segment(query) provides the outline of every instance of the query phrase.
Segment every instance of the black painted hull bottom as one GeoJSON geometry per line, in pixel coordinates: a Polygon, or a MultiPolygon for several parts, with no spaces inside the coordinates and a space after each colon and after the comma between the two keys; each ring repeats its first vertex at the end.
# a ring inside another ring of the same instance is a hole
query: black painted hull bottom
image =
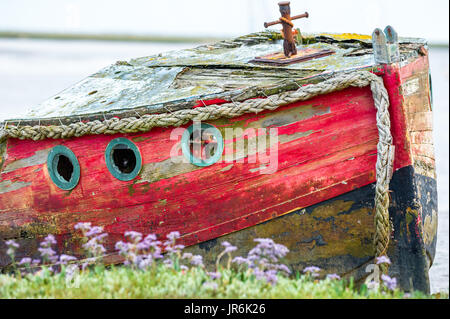
{"type": "MultiPolygon", "coordinates": [[[[239,248],[233,256],[245,256],[254,245],[253,238],[272,238],[275,242],[286,245],[290,250],[284,262],[294,270],[300,272],[307,266],[315,265],[322,269],[322,274],[335,273],[345,277],[353,277],[356,283],[362,283],[370,272],[370,265],[374,263],[373,237],[374,233],[374,208],[375,184],[370,184],[337,197],[248,228],[187,248],[190,252],[203,255],[207,266],[214,267],[216,257],[222,249],[221,242],[228,241],[239,248]]],[[[390,184],[391,198],[389,210],[392,228],[388,255],[392,262],[389,271],[390,276],[397,278],[398,286],[405,291],[418,290],[429,293],[429,282],[428,271],[435,256],[437,225],[437,191],[435,179],[414,173],[412,165],[395,171],[390,184]]]]}

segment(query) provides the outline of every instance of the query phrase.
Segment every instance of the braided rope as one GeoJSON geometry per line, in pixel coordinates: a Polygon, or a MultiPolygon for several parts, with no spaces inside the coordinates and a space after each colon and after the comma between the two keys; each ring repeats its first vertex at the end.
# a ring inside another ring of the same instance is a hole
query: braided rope
{"type": "Polygon", "coordinates": [[[267,110],[274,110],[284,105],[299,101],[304,101],[319,95],[325,94],[351,87],[361,87],[370,86],[377,111],[376,118],[379,135],[379,140],[377,146],[375,212],[375,228],[374,245],[376,249],[376,257],[386,254],[390,238],[389,205],[389,184],[392,173],[393,151],[392,138],[390,130],[389,105],[388,95],[381,78],[367,71],[356,71],[358,72],[342,73],[319,83],[303,86],[297,90],[271,95],[267,98],[250,99],[239,103],[232,102],[219,105],[213,105],[192,109],[186,109],[168,113],[143,115],[138,118],[132,117],[120,119],[116,118],[106,119],[102,122],[97,120],[85,123],[80,122],[67,125],[33,126],[6,126],[0,132],[0,141],[7,137],[23,139],[41,140],[47,138],[55,139],[77,137],[88,135],[145,132],[157,127],[181,126],[191,121],[208,121],[220,118],[232,118],[248,113],[257,113],[267,110]]]}

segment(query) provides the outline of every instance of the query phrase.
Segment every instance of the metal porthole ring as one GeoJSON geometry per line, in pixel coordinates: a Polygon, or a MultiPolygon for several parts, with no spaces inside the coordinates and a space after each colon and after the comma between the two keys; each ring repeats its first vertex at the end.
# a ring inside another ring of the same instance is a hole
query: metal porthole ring
{"type": "Polygon", "coordinates": [[[80,177],[80,166],[76,156],[70,149],[62,145],[58,145],[53,147],[49,153],[47,160],[47,168],[50,176],[55,185],[61,189],[66,190],[70,190],[74,188],[78,184],[80,177]],[[69,180],[66,180],[58,171],[58,163],[61,155],[67,157],[72,165],[73,168],[71,176],[69,180]]]}
{"type": "Polygon", "coordinates": [[[128,139],[124,138],[116,138],[111,141],[107,146],[105,153],[105,159],[107,167],[110,173],[116,178],[122,181],[129,181],[135,178],[139,173],[141,169],[142,165],[142,158],[139,150],[137,146],[132,142],[128,139]],[[127,147],[125,149],[132,150],[136,159],[136,163],[134,169],[129,173],[124,173],[120,171],[120,170],[114,162],[113,157],[113,151],[120,145],[127,147]]]}
{"type": "Polygon", "coordinates": [[[204,123],[194,123],[185,130],[182,136],[181,143],[182,151],[184,156],[194,165],[203,167],[212,165],[218,161],[221,157],[224,149],[224,143],[223,138],[221,132],[217,128],[212,125],[204,123]],[[201,131],[206,130],[212,134],[215,138],[217,142],[217,147],[216,151],[213,156],[205,160],[196,157],[191,153],[190,146],[190,138],[193,131],[200,127],[201,131]]]}

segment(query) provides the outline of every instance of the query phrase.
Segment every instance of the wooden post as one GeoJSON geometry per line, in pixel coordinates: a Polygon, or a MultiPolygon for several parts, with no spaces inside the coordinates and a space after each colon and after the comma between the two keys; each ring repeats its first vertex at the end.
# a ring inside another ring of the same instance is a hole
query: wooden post
{"type": "Polygon", "coordinates": [[[284,41],[283,46],[285,57],[289,57],[297,54],[297,51],[292,31],[293,25],[291,21],[290,12],[290,1],[279,2],[279,7],[282,18],[280,19],[283,27],[283,31],[284,41]]]}
{"type": "Polygon", "coordinates": [[[387,51],[386,38],[384,33],[381,29],[377,28],[378,29],[375,29],[372,35],[372,42],[374,54],[374,58],[376,63],[386,64],[390,64],[390,60],[389,55],[387,51]]]}
{"type": "Polygon", "coordinates": [[[388,54],[390,58],[391,63],[395,63],[400,61],[400,58],[398,44],[398,35],[397,33],[392,26],[388,25],[384,30],[384,31],[386,38],[386,42],[388,54]]]}
{"type": "Polygon", "coordinates": [[[384,33],[380,28],[375,29],[372,35],[372,42],[374,53],[375,62],[385,64],[396,63],[400,61],[400,57],[398,45],[398,37],[397,33],[391,26],[387,26],[384,30],[384,33]]]}

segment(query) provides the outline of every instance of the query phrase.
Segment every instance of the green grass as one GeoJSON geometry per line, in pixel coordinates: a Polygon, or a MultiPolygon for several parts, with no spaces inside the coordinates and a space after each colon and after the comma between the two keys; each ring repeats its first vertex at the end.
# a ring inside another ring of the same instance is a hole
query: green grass
{"type": "Polygon", "coordinates": [[[24,276],[0,275],[0,298],[121,298],[221,298],[284,299],[297,298],[306,299],[310,298],[319,299],[373,299],[412,298],[426,299],[431,298],[448,298],[448,294],[431,296],[418,292],[406,294],[398,290],[392,292],[385,289],[370,290],[364,285],[358,289],[354,288],[352,282],[326,279],[322,280],[314,280],[308,276],[298,276],[294,278],[278,277],[278,283],[272,286],[264,280],[258,280],[249,272],[239,272],[232,270],[222,269],[220,278],[213,281],[202,268],[194,267],[186,271],[177,271],[163,265],[159,265],[154,268],[144,271],[132,269],[128,267],[113,267],[107,270],[102,266],[97,266],[93,269],[81,272],[69,282],[66,278],[63,271],[57,274],[52,274],[46,269],[34,274],[24,276]]]}

